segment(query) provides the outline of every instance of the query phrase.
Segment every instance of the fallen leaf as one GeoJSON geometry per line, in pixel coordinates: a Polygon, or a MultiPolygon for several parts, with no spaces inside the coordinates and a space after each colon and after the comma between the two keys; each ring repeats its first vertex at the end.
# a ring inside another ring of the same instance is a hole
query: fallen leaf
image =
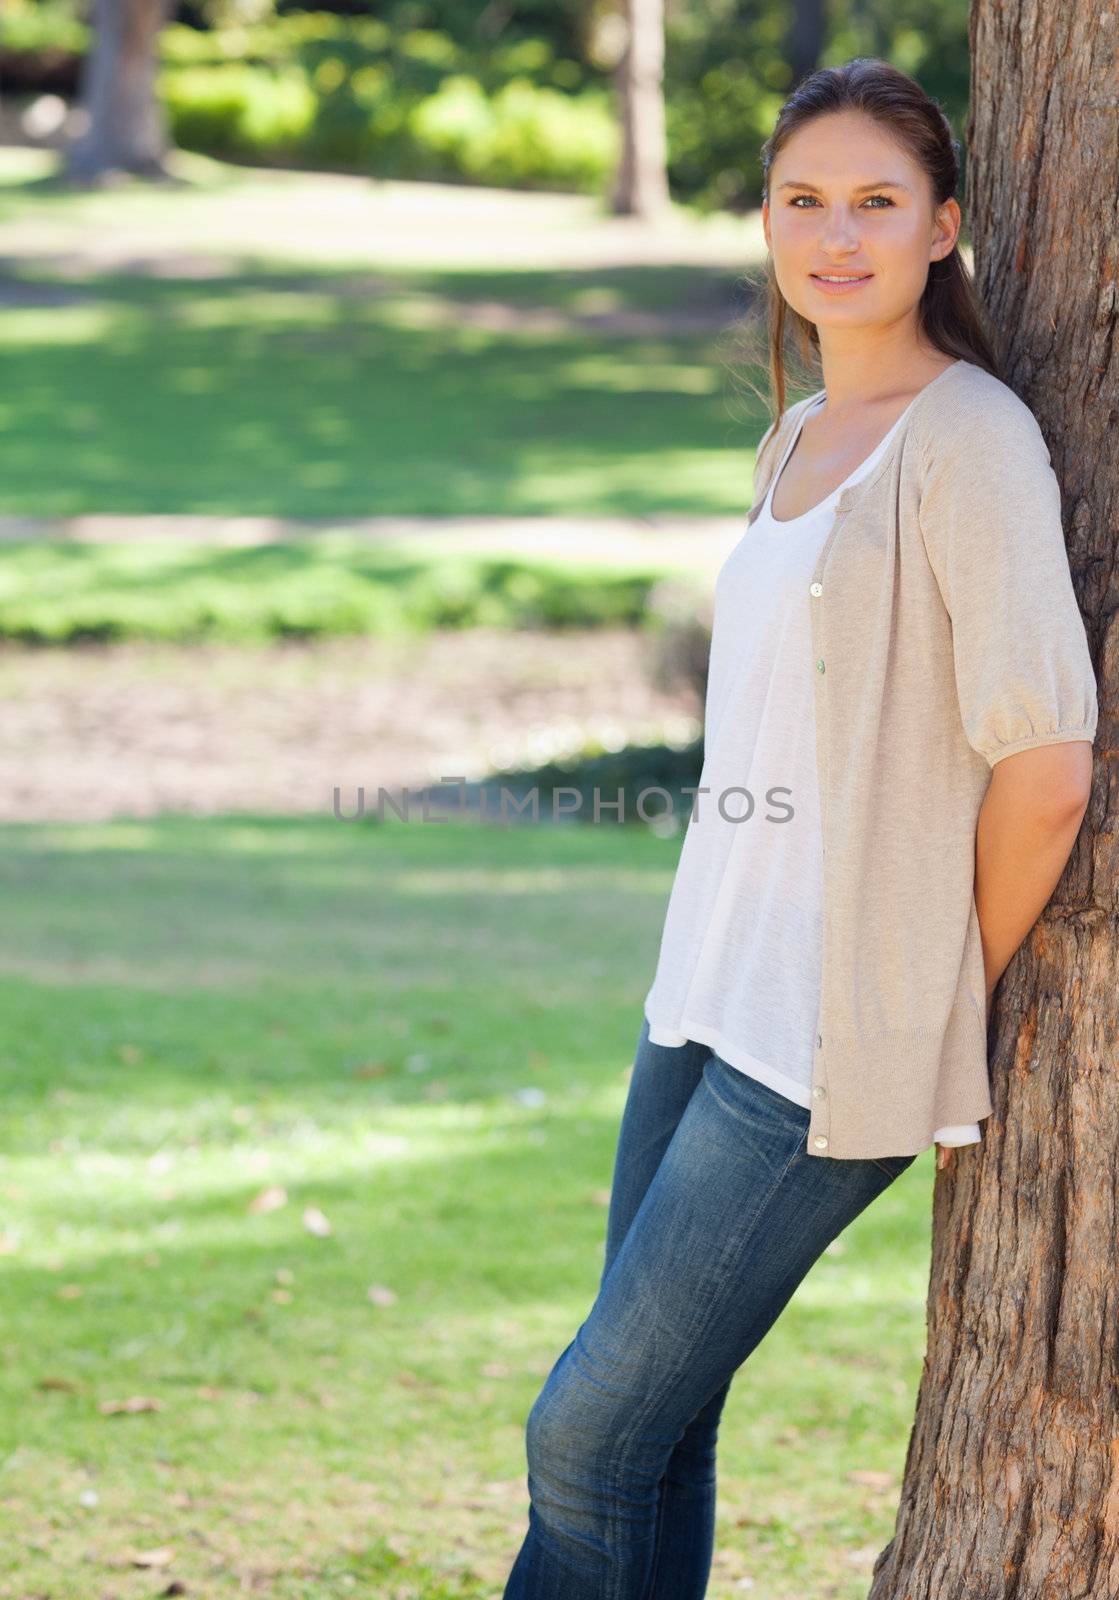
{"type": "Polygon", "coordinates": [[[261,1191],[250,1201],[248,1209],[252,1213],[257,1214],[266,1213],[281,1207],[288,1202],[286,1190],[281,1186],[273,1185],[267,1187],[261,1191]]]}
{"type": "Polygon", "coordinates": [[[143,1396],[132,1396],[124,1400],[110,1400],[101,1402],[98,1409],[104,1414],[131,1413],[161,1410],[165,1409],[165,1403],[157,1397],[143,1396]]]}
{"type": "Polygon", "coordinates": [[[306,1207],[303,1213],[303,1222],[306,1229],[315,1236],[322,1237],[330,1236],[332,1230],[330,1222],[321,1210],[316,1207],[306,1207]]]}
{"type": "Polygon", "coordinates": [[[160,1547],[155,1549],[144,1551],[131,1550],[126,1557],[132,1565],[144,1568],[166,1567],[174,1560],[174,1551],[169,1547],[160,1547]]]}

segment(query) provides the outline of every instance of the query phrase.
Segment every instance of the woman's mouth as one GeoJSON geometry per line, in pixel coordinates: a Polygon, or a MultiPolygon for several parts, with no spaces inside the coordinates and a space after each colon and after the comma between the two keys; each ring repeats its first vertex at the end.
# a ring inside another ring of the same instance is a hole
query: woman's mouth
{"type": "Polygon", "coordinates": [[[825,275],[813,273],[810,277],[823,293],[835,295],[852,292],[859,286],[870,280],[873,274],[833,274],[825,275]]]}

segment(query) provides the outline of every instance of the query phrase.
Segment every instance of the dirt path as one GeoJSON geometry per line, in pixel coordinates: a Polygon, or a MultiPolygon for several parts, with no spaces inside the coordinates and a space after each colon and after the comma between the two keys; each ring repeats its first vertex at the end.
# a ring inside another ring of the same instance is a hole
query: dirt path
{"type": "Polygon", "coordinates": [[[6,705],[0,737],[0,821],[92,820],[175,811],[194,813],[332,814],[334,785],[343,787],[342,809],[351,810],[357,784],[365,785],[367,807],[378,789],[437,782],[445,777],[481,778],[491,765],[527,763],[594,734],[632,739],[695,735],[698,708],[691,694],[659,692],[650,682],[647,646],[634,631],[597,629],[563,635],[478,629],[430,636],[405,644],[359,638],[257,649],[131,645],[76,649],[0,649],[0,697],[6,705]]]}
{"type": "Polygon", "coordinates": [[[342,530],[380,545],[406,544],[410,552],[423,555],[504,554],[608,566],[672,567],[711,577],[743,533],[745,512],[738,516],[660,515],[625,517],[589,516],[523,517],[497,516],[389,516],[362,518],[304,519],[263,516],[85,514],[64,519],[0,515],[0,541],[45,538],[78,542],[119,541],[200,541],[225,547],[254,545],[342,530]]]}

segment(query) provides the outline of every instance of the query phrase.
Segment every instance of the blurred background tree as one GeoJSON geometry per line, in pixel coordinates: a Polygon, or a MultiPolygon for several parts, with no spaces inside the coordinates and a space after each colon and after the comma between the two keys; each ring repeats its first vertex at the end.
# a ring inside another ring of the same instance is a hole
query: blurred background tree
{"type": "MultiPolygon", "coordinates": [[[[164,142],[236,161],[371,173],[378,177],[475,183],[606,195],[612,184],[624,210],[629,207],[625,128],[626,0],[327,0],[310,8],[280,0],[20,0],[11,0],[0,63],[8,93],[22,104],[50,94],[69,107],[85,92],[92,124],[75,138],[70,166],[87,180],[113,161],[138,172],[160,171],[164,142]]],[[[967,99],[967,1],[836,0],[823,11],[816,0],[663,0],[663,158],[656,105],[639,119],[654,150],[640,159],[645,170],[662,166],[671,199],[705,210],[749,211],[760,199],[760,176],[754,156],[789,88],[820,61],[862,54],[882,55],[918,77],[961,126],[967,99]]]]}

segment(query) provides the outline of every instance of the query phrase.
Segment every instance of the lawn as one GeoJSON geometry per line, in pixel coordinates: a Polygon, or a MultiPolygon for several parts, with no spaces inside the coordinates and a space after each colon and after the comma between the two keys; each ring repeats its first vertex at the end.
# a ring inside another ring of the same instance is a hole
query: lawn
{"type": "MultiPolygon", "coordinates": [[[[617,1119],[679,843],[638,828],[352,825],[325,816],[303,820],[192,818],[7,827],[0,871],[6,906],[0,972],[6,1028],[0,1275],[4,1362],[0,1366],[0,1596],[131,1600],[161,1593],[323,1600],[354,1594],[406,1600],[478,1600],[497,1595],[524,1530],[523,1421],[543,1378],[589,1308],[598,1279],[617,1119]]],[[[719,1552],[710,1597],[767,1600],[862,1600],[874,1555],[889,1537],[923,1350],[932,1156],[929,1151],[827,1251],[734,1384],[721,1433],[719,1552]]]]}
{"type": "MultiPolygon", "coordinates": [[[[0,402],[6,463],[0,513],[59,517],[90,513],[189,513],[341,519],[361,515],[735,513],[749,504],[751,455],[767,418],[741,380],[752,368],[741,358],[742,274],[753,261],[743,224],[741,257],[726,243],[711,261],[582,264],[508,266],[512,244],[484,215],[463,217],[462,232],[493,239],[468,261],[453,256],[454,239],[418,239],[428,262],[399,260],[394,235],[417,227],[371,184],[349,179],[352,207],[319,217],[305,177],[285,181],[193,157],[186,192],[67,194],[50,191],[48,152],[0,151],[0,212],[8,255],[0,317],[7,399],[0,402]],[[281,207],[288,192],[303,225],[304,259],[281,207]],[[233,226],[239,204],[261,227],[233,226]],[[141,272],[138,261],[154,254],[159,264],[141,272]]],[[[562,246],[566,197],[535,197],[531,223],[562,246]]],[[[571,231],[593,227],[582,197],[571,231]]]]}

